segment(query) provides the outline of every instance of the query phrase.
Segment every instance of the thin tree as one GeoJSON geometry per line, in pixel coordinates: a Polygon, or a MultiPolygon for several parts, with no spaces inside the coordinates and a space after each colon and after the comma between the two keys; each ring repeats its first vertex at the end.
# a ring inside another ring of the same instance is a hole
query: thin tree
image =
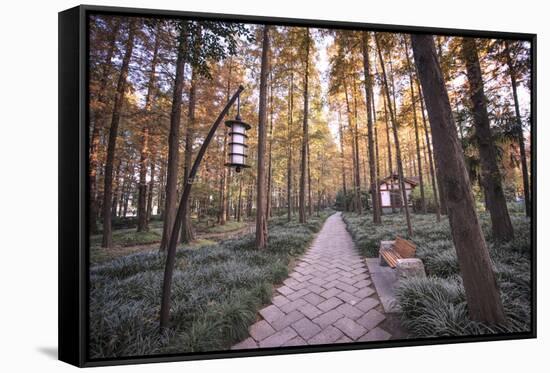
{"type": "Polygon", "coordinates": [[[513,229],[509,215],[503,190],[500,171],[497,162],[496,152],[493,138],[491,132],[481,69],[478,56],[476,41],[474,38],[464,38],[462,45],[462,53],[465,61],[469,85],[470,98],[473,106],[472,113],[474,118],[475,132],[475,136],[480,156],[482,185],[484,190],[488,209],[490,213],[493,234],[496,239],[505,241],[513,238],[513,229]]]}
{"type": "Polygon", "coordinates": [[[339,110],[338,112],[339,137],[340,145],[340,155],[341,159],[342,177],[342,184],[344,200],[344,210],[346,211],[348,210],[347,197],[346,170],[345,163],[345,158],[344,137],[343,126],[341,120],[341,114],[339,110]]]}
{"type": "Polygon", "coordinates": [[[372,196],[373,214],[373,224],[381,224],[381,217],[379,197],[378,178],[378,170],[376,166],[373,125],[372,80],[370,69],[369,52],[369,32],[362,32],[362,43],[363,63],[365,82],[365,92],[367,111],[367,131],[368,153],[369,162],[370,184],[370,188],[372,196]]]}
{"type": "Polygon", "coordinates": [[[412,111],[413,119],[415,136],[417,164],[416,165],[418,169],[419,184],[421,196],[421,210],[425,215],[427,211],[425,197],[422,164],[422,160],[420,150],[420,143],[418,123],[417,117],[416,100],[414,85],[413,71],[410,60],[409,53],[409,49],[407,41],[407,36],[403,37],[406,58],[407,68],[409,75],[410,95],[411,93],[412,111]]]}
{"type": "Polygon", "coordinates": [[[177,176],[179,164],[179,140],[181,117],[182,96],[184,81],[184,75],[187,47],[187,27],[186,22],[182,21],[178,23],[179,29],[175,75],[174,85],[173,90],[172,105],[170,116],[170,127],[168,141],[168,155],[166,175],[166,180],[165,207],[163,211],[164,216],[163,227],[163,231],[160,248],[160,251],[164,251],[170,239],[174,223],[176,213],[177,185],[177,176]]]}
{"type": "Polygon", "coordinates": [[[520,150],[521,163],[522,177],[524,193],[525,212],[527,217],[531,216],[531,205],[529,176],[523,131],[517,89],[517,75],[516,68],[512,60],[509,41],[505,40],[504,43],[504,52],[508,69],[508,73],[510,77],[514,102],[516,126],[516,132],[520,150]]]}
{"type": "MultiPolygon", "coordinates": [[[[270,71],[269,78],[270,83],[269,96],[269,131],[268,154],[268,166],[267,179],[268,177],[267,186],[267,208],[266,215],[269,219],[272,215],[272,208],[273,170],[273,158],[272,153],[273,149],[273,128],[274,106],[274,97],[273,76],[272,71],[270,71]]],[[[271,66],[271,60],[270,63],[271,66]]]]}
{"type": "Polygon", "coordinates": [[[151,151],[150,137],[151,125],[151,110],[155,93],[156,75],[156,70],[158,59],[158,54],[160,43],[160,39],[159,35],[161,22],[156,21],[156,26],[154,32],[154,43],[152,59],[151,60],[150,73],[145,101],[145,120],[141,130],[140,149],[139,175],[138,196],[138,207],[137,212],[138,220],[137,231],[140,232],[148,230],[147,197],[147,181],[146,179],[149,159],[151,151]]]}
{"type": "Polygon", "coordinates": [[[292,213],[292,182],[293,178],[292,167],[292,138],[293,122],[294,100],[294,76],[293,63],[291,63],[290,74],[289,96],[288,103],[288,124],[287,139],[288,143],[287,170],[287,220],[290,221],[292,213]]]}
{"type": "MultiPolygon", "coordinates": [[[[194,181],[189,179],[189,174],[192,166],[193,148],[195,137],[195,117],[197,88],[197,67],[192,67],[191,80],[189,91],[188,112],[188,118],[185,135],[184,169],[184,175],[183,180],[185,185],[194,181]]],[[[187,218],[182,220],[181,233],[180,239],[182,243],[188,243],[194,240],[194,231],[191,223],[189,206],[186,203],[184,214],[187,218]]]]}
{"type": "Polygon", "coordinates": [[[385,91],[389,109],[393,132],[396,151],[396,160],[398,171],[398,175],[404,210],[406,218],[408,236],[412,237],[413,234],[407,197],[404,179],[399,140],[397,128],[398,126],[393,107],[389,94],[387,77],[386,75],[384,61],[381,50],[378,35],[375,35],[375,39],[378,51],[378,54],[382,71],[383,83],[385,87],[385,91]]]}
{"type": "Polygon", "coordinates": [[[351,138],[352,152],[352,173],[353,189],[352,210],[360,214],[359,192],[358,185],[358,174],[357,176],[358,168],[357,163],[358,163],[356,135],[356,126],[353,119],[348,90],[347,81],[346,77],[343,77],[343,84],[344,94],[346,105],[346,115],[348,119],[348,127],[350,134],[351,138]]]}
{"type": "Polygon", "coordinates": [[[269,62],[270,38],[269,36],[270,26],[265,25],[263,29],[261,65],[260,80],[259,105],[258,143],[258,161],[256,205],[256,247],[259,249],[265,249],[267,246],[268,232],[266,210],[266,169],[265,165],[266,147],[266,143],[267,107],[267,81],[270,69],[269,62]]]}
{"type": "Polygon", "coordinates": [[[360,167],[359,146],[359,131],[358,124],[359,126],[358,113],[357,93],[356,80],[355,75],[352,75],[353,98],[354,102],[353,129],[353,139],[355,151],[354,167],[355,175],[355,188],[356,192],[355,196],[356,202],[356,210],[358,214],[362,214],[361,187],[360,167]]]}
{"type": "Polygon", "coordinates": [[[425,113],[424,104],[424,99],[421,88],[419,80],[417,80],[417,84],[419,95],[419,99],[421,108],[421,112],[425,137],[425,141],[428,154],[429,165],[429,169],[431,178],[432,189],[434,196],[434,201],[436,212],[436,216],[437,222],[441,222],[441,214],[439,200],[440,200],[439,195],[435,172],[435,169],[432,152],[432,148],[430,142],[430,138],[427,121],[425,113]]]}
{"type": "MultiPolygon", "coordinates": [[[[229,170],[224,166],[228,151],[228,139],[229,127],[225,126],[224,130],[223,151],[222,150],[223,156],[221,160],[221,168],[220,189],[219,196],[220,202],[219,206],[218,223],[223,226],[229,218],[229,193],[230,189],[229,170]]],[[[228,67],[228,74],[226,90],[226,102],[230,99],[231,92],[232,74],[233,66],[231,57],[229,58],[227,63],[228,67]]]]}
{"type": "Polygon", "coordinates": [[[306,176],[307,161],[308,133],[309,102],[309,94],[308,90],[309,82],[309,57],[310,41],[309,28],[305,28],[305,45],[304,68],[304,81],[303,98],[304,102],[303,113],[302,141],[301,156],[300,181],[299,192],[299,223],[305,223],[307,219],[306,215],[305,200],[306,176]]]}
{"type": "Polygon", "coordinates": [[[469,179],[458,138],[451,108],[443,77],[436,53],[433,37],[429,35],[411,35],[415,62],[424,94],[432,131],[437,172],[442,181],[447,201],[450,226],[465,290],[470,317],[474,320],[492,323],[505,323],[505,315],[500,295],[486,243],[477,216],[469,179]]]}
{"type": "Polygon", "coordinates": [[[113,177],[113,166],[115,155],[117,138],[122,106],[126,89],[128,72],[130,60],[133,52],[135,35],[137,26],[135,19],[131,19],[128,24],[128,38],[126,42],[125,51],[117,84],[116,93],[113,106],[111,124],[109,132],[105,170],[104,183],[103,216],[103,228],[102,247],[108,248],[112,247],[112,227],[111,220],[113,177]]]}

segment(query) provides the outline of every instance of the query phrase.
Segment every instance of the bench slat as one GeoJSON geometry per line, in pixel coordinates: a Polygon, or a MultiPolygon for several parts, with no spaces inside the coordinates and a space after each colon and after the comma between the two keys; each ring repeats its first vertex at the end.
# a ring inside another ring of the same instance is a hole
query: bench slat
{"type": "Polygon", "coordinates": [[[411,258],[415,256],[416,249],[416,245],[410,241],[402,238],[398,236],[395,241],[393,248],[402,258],[411,258]]]}
{"type": "Polygon", "coordinates": [[[385,249],[387,250],[382,250],[381,249],[380,254],[388,264],[391,268],[395,268],[397,264],[397,260],[402,258],[399,254],[392,249],[385,249]]]}

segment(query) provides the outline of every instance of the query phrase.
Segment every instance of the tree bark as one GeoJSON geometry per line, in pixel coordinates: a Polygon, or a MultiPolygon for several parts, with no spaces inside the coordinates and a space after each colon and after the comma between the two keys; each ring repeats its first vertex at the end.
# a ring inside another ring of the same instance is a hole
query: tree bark
{"type": "Polygon", "coordinates": [[[294,94],[294,79],[293,62],[291,62],[290,75],[289,97],[288,120],[288,139],[288,146],[287,169],[287,220],[291,222],[292,208],[292,182],[293,178],[292,169],[292,138],[293,120],[294,100],[293,102],[294,94]]]}
{"type": "MultiPolygon", "coordinates": [[[[392,126],[396,151],[396,162],[397,164],[399,181],[402,198],[406,219],[408,236],[412,237],[413,233],[406,191],[404,179],[399,140],[397,128],[398,126],[394,110],[391,104],[389,106],[390,115],[392,126]]],[[[377,35],[375,39],[378,51],[382,73],[383,83],[386,88],[385,90],[388,103],[392,102],[391,101],[388,88],[387,76],[386,75],[383,57],[377,35]]],[[[390,66],[391,64],[391,56],[390,58],[390,66]]]]}
{"type": "Polygon", "coordinates": [[[409,74],[410,94],[411,92],[412,110],[415,136],[416,150],[416,158],[417,156],[416,165],[418,170],[419,184],[421,196],[421,207],[422,213],[426,214],[427,213],[425,197],[424,186],[423,174],[422,169],[422,161],[420,149],[420,142],[418,125],[416,105],[416,98],[414,89],[413,70],[410,61],[409,52],[409,48],[407,42],[407,37],[405,34],[404,39],[405,53],[406,57],[407,67],[409,74]]]}
{"type": "Polygon", "coordinates": [[[177,185],[179,162],[179,140],[181,117],[182,95],[184,82],[185,58],[187,46],[187,28],[185,22],[181,20],[177,56],[174,86],[170,119],[170,127],[168,143],[168,155],[166,179],[165,207],[163,212],[164,216],[163,223],[163,231],[160,248],[160,251],[165,251],[171,236],[175,218],[176,211],[177,185]]]}
{"type": "Polygon", "coordinates": [[[476,42],[474,38],[464,38],[462,48],[463,57],[465,61],[469,85],[469,90],[470,96],[473,106],[473,113],[475,129],[475,135],[480,155],[481,170],[483,187],[487,201],[487,206],[491,215],[492,229],[495,239],[503,241],[509,240],[513,238],[513,229],[509,215],[503,190],[500,171],[498,167],[494,142],[491,132],[484,91],[484,87],[481,69],[478,57],[476,42]]]}
{"type": "Polygon", "coordinates": [[[353,97],[354,103],[354,128],[354,136],[353,138],[355,150],[355,181],[356,199],[357,213],[362,214],[361,185],[360,166],[360,159],[359,154],[360,150],[359,145],[359,128],[357,95],[357,88],[355,76],[352,76],[353,97]]]}
{"type": "MultiPolygon", "coordinates": [[[[194,67],[191,76],[191,80],[189,94],[189,99],[188,118],[186,130],[185,141],[184,166],[184,175],[183,180],[185,185],[189,183],[193,183],[195,181],[189,179],[190,170],[192,166],[193,148],[195,137],[195,113],[196,105],[197,83],[197,71],[194,67]]],[[[188,243],[194,240],[194,231],[191,222],[189,205],[185,203],[184,215],[186,218],[182,220],[181,233],[181,243],[188,243]]]]}
{"type": "Polygon", "coordinates": [[[109,134],[107,152],[104,182],[103,219],[103,228],[102,247],[111,248],[112,244],[111,208],[112,204],[113,170],[113,166],[115,155],[117,138],[122,106],[126,89],[128,72],[129,65],[134,45],[134,39],[137,25],[135,20],[131,20],[128,25],[129,29],[127,42],[126,43],[124,56],[122,61],[121,70],[117,84],[117,88],[114,103],[110,129],[109,134]]]}
{"type": "MultiPolygon", "coordinates": [[[[218,222],[220,225],[224,225],[229,218],[229,194],[230,186],[228,174],[230,170],[224,165],[227,158],[229,127],[224,126],[223,155],[221,165],[221,174],[219,199],[220,199],[219,207],[218,222]]],[[[228,59],[228,75],[226,93],[226,101],[230,100],[232,77],[232,60],[228,59]]]]}
{"type": "Polygon", "coordinates": [[[521,165],[524,194],[525,212],[527,217],[531,217],[531,205],[529,175],[523,132],[517,89],[516,72],[509,49],[509,43],[506,39],[504,42],[506,59],[508,68],[508,72],[510,77],[512,88],[515,112],[517,132],[517,137],[520,149],[521,165]]]}
{"type": "Polygon", "coordinates": [[[308,131],[309,103],[309,95],[308,91],[309,81],[309,58],[310,40],[309,29],[306,27],[305,44],[305,50],[306,48],[304,63],[305,69],[303,99],[304,99],[303,116],[302,138],[301,161],[299,195],[299,222],[304,224],[307,220],[306,214],[305,197],[306,179],[307,157],[308,131]]]}
{"type": "Polygon", "coordinates": [[[117,163],[119,163],[118,164],[115,171],[115,175],[113,183],[114,185],[113,200],[112,204],[111,215],[113,218],[118,216],[117,214],[117,210],[119,202],[120,201],[118,201],[121,190],[120,183],[120,174],[122,166],[122,161],[119,159],[117,163]]]}
{"type": "Polygon", "coordinates": [[[436,216],[437,222],[441,222],[440,202],[439,204],[440,198],[438,197],[442,194],[438,193],[439,187],[438,189],[436,178],[432,152],[430,141],[429,131],[424,109],[424,99],[421,88],[419,80],[417,80],[417,84],[419,93],[419,99],[421,107],[421,111],[423,123],[427,153],[428,151],[429,166],[431,178],[432,188],[434,196],[434,200],[436,211],[436,216]]]}
{"type": "Polygon", "coordinates": [[[158,53],[160,42],[160,38],[158,34],[160,31],[160,22],[157,22],[155,33],[155,38],[151,63],[151,70],[147,88],[147,92],[145,102],[145,118],[141,133],[139,173],[138,202],[138,208],[137,212],[138,218],[138,222],[137,231],[139,232],[148,230],[147,199],[147,182],[146,177],[150,154],[150,146],[151,114],[151,110],[153,99],[155,93],[156,73],[156,68],[158,57],[158,53]]]}
{"type": "Polygon", "coordinates": [[[310,152],[310,145],[308,140],[307,147],[307,168],[308,188],[308,216],[312,216],[312,197],[311,178],[311,173],[310,152]]]}
{"type": "Polygon", "coordinates": [[[372,198],[373,224],[381,224],[381,217],[379,197],[378,178],[378,170],[376,166],[373,125],[372,92],[372,79],[370,70],[369,49],[369,33],[365,31],[362,34],[362,44],[363,64],[365,83],[365,92],[367,111],[367,131],[368,153],[369,163],[370,187],[372,198]]]}
{"type": "Polygon", "coordinates": [[[344,77],[343,81],[346,106],[346,112],[347,114],[349,131],[351,136],[352,153],[353,189],[353,198],[352,207],[354,212],[361,214],[360,207],[358,185],[357,186],[358,178],[358,163],[356,140],[357,139],[356,132],[356,126],[354,126],[351,107],[349,100],[348,88],[345,77],[344,77]]]}
{"type": "Polygon", "coordinates": [[[270,26],[265,25],[263,30],[262,49],[260,80],[259,105],[258,143],[258,161],[256,207],[256,246],[259,250],[267,248],[268,232],[266,212],[266,169],[265,164],[266,148],[267,102],[267,81],[270,68],[269,64],[270,42],[269,32],[270,26]]]}
{"type": "Polygon", "coordinates": [[[270,102],[269,106],[270,110],[269,140],[268,149],[268,168],[267,179],[268,177],[267,186],[267,208],[266,215],[268,219],[272,216],[272,172],[273,174],[272,165],[272,156],[273,134],[273,118],[274,114],[273,93],[273,80],[272,73],[270,70],[270,102]]]}
{"type": "Polygon", "coordinates": [[[341,163],[342,171],[342,184],[344,199],[344,210],[346,211],[348,210],[347,199],[347,190],[346,177],[345,158],[344,137],[343,126],[341,120],[341,114],[339,110],[338,113],[339,134],[340,146],[341,163]]]}
{"type": "Polygon", "coordinates": [[[156,159],[157,155],[156,146],[153,141],[153,143],[151,146],[151,150],[150,173],[150,180],[148,184],[147,199],[147,205],[146,212],[148,221],[152,218],[153,204],[153,199],[155,179],[156,169],[156,159]]]}
{"type": "Polygon", "coordinates": [[[450,226],[462,276],[470,317],[474,320],[492,323],[505,323],[505,316],[499,291],[486,244],[477,216],[469,179],[458,138],[444,79],[439,65],[432,36],[428,35],[411,35],[415,62],[424,94],[432,131],[437,172],[442,181],[447,202],[450,226]]]}
{"type": "Polygon", "coordinates": [[[241,217],[242,201],[242,178],[243,177],[239,178],[239,186],[238,201],[236,211],[236,219],[239,223],[241,221],[241,217]]]}
{"type": "MultiPolygon", "coordinates": [[[[388,162],[388,175],[390,178],[390,193],[393,194],[394,187],[393,178],[394,173],[393,169],[392,158],[391,142],[390,137],[390,122],[387,108],[392,104],[387,104],[387,100],[386,96],[388,96],[386,87],[382,87],[382,91],[384,91],[383,96],[384,94],[383,101],[385,121],[386,126],[385,127],[387,148],[388,162]]],[[[396,212],[395,211],[395,207],[393,202],[393,198],[390,197],[390,202],[392,213],[396,212]]]]}

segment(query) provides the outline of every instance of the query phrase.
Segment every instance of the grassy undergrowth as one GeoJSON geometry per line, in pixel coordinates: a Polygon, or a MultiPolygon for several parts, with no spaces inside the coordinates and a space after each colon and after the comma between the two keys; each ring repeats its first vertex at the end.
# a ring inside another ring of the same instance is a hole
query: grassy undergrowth
{"type": "MultiPolygon", "coordinates": [[[[427,274],[427,278],[402,280],[397,289],[397,297],[403,310],[402,321],[412,337],[429,337],[529,331],[531,315],[531,279],[530,275],[531,263],[530,220],[519,214],[511,214],[515,237],[511,242],[499,243],[492,239],[489,214],[481,213],[480,220],[489,248],[508,320],[506,325],[487,325],[470,320],[456,254],[452,240],[448,221],[445,217],[437,224],[434,214],[420,215],[411,215],[414,235],[411,240],[417,244],[417,257],[423,260],[427,274]]],[[[406,223],[403,215],[395,214],[383,216],[383,224],[379,226],[372,225],[371,216],[359,216],[345,212],[344,217],[348,228],[362,254],[367,257],[377,257],[380,240],[394,240],[396,235],[406,237],[406,223]]]]}
{"type": "MultiPolygon", "coordinates": [[[[118,228],[113,231],[113,245],[120,247],[126,247],[138,245],[142,245],[156,243],[160,242],[162,234],[162,221],[152,220],[149,225],[149,231],[137,232],[134,227],[126,228],[118,228]]],[[[237,231],[247,226],[246,222],[229,221],[224,225],[217,225],[207,226],[202,222],[199,223],[193,222],[194,227],[197,233],[204,234],[209,234],[228,233],[233,231],[237,231]]],[[[102,239],[102,234],[98,234],[90,236],[90,245],[93,247],[101,245],[102,239]]]]}
{"type": "Polygon", "coordinates": [[[91,268],[90,309],[90,353],[93,358],[223,350],[247,336],[248,326],[254,322],[257,310],[271,299],[273,284],[282,282],[288,276],[288,266],[292,258],[303,253],[326,217],[326,213],[319,217],[311,217],[307,224],[301,225],[294,221],[287,223],[283,218],[275,218],[270,222],[269,249],[261,251],[254,248],[254,235],[248,235],[198,249],[183,248],[177,251],[177,263],[173,281],[171,317],[172,327],[169,332],[159,333],[158,317],[164,261],[164,256],[157,253],[142,253],[125,256],[91,268]]]}

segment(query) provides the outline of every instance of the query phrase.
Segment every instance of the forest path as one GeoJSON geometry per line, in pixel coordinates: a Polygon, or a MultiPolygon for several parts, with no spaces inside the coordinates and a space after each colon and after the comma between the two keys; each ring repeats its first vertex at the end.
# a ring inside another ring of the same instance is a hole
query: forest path
{"type": "Polygon", "coordinates": [[[340,213],[336,213],[328,218],[307,252],[299,259],[289,278],[284,281],[284,285],[278,288],[271,304],[259,311],[260,319],[249,328],[249,337],[231,348],[241,349],[339,343],[359,341],[388,340],[392,335],[378,325],[386,319],[375,291],[371,286],[370,276],[364,260],[357,251],[340,213]]]}

